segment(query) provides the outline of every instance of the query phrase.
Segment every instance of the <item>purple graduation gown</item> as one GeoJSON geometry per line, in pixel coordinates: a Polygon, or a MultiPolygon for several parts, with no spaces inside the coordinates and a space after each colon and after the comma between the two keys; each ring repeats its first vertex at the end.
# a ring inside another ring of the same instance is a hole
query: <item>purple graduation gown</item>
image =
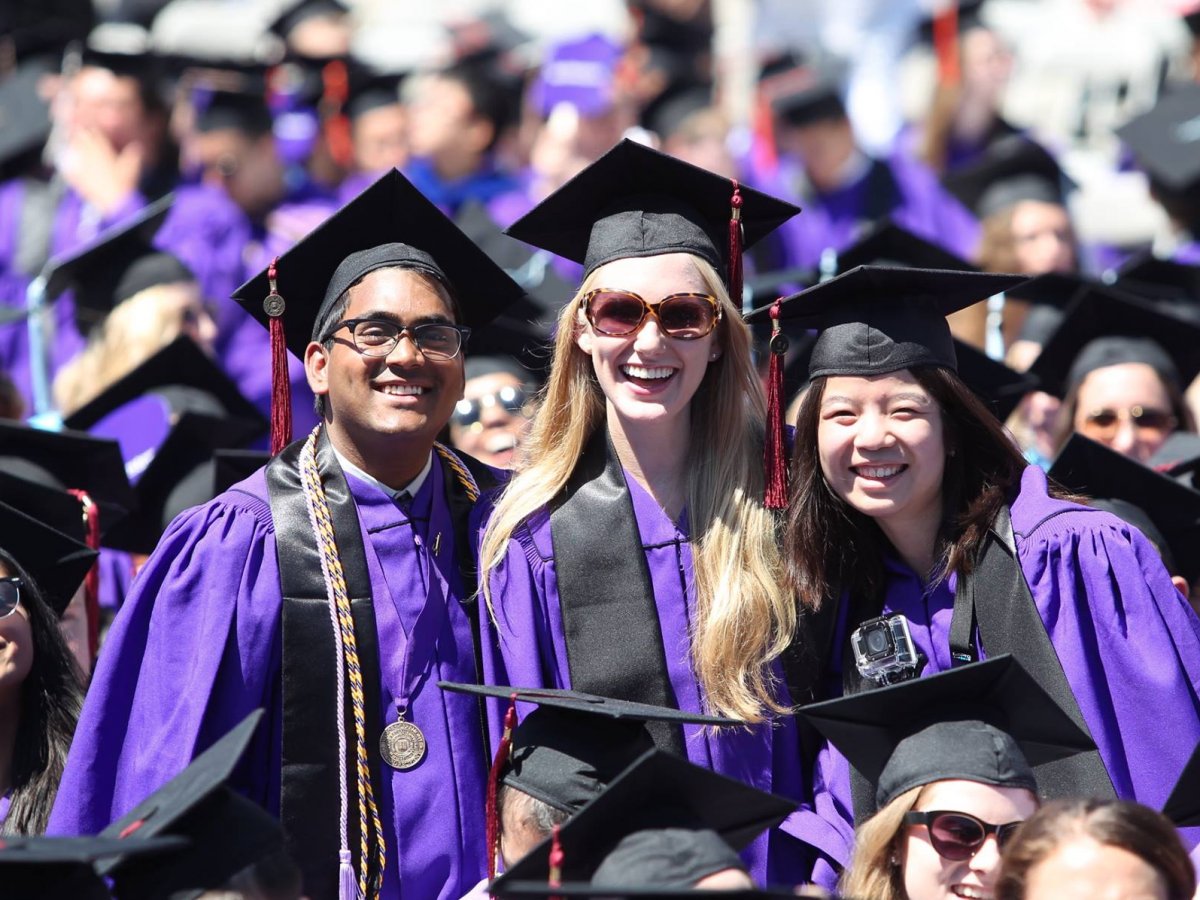
{"type": "MultiPolygon", "coordinates": [[[[805,212],[781,226],[780,234],[785,245],[789,266],[816,268],[826,248],[841,251],[854,243],[874,217],[866,211],[880,207],[882,199],[868,196],[871,178],[865,175],[852,183],[829,193],[795,196],[803,177],[795,160],[783,160],[776,177],[779,181],[774,190],[779,196],[798,200],[805,212]]],[[[941,187],[932,171],[915,161],[898,154],[878,162],[890,170],[898,196],[890,209],[879,208],[877,216],[890,215],[895,223],[961,257],[973,258],[980,233],[979,225],[969,211],[941,187]]]]}
{"type": "MultiPolygon", "coordinates": [[[[138,577],[109,634],[83,710],[47,832],[54,834],[94,834],[172,777],[257,706],[269,713],[236,773],[234,786],[275,813],[279,813],[281,733],[281,597],[273,528],[262,469],[234,489],[176,518],[138,577]]],[[[420,765],[403,773],[381,765],[380,811],[388,848],[383,897],[423,898],[457,900],[485,874],[484,800],[486,761],[475,698],[439,691],[437,680],[475,681],[475,664],[470,623],[458,600],[464,596],[455,561],[453,530],[445,499],[442,468],[437,462],[413,502],[412,523],[384,491],[346,475],[358,510],[372,586],[380,653],[382,720],[390,724],[397,716],[392,694],[400,667],[401,629],[409,633],[426,596],[424,558],[432,544],[439,548],[430,574],[448,593],[435,589],[431,597],[445,601],[448,613],[410,705],[408,718],[422,728],[429,747],[420,765]]],[[[378,735],[366,736],[373,755],[378,735]]]]}
{"type": "MultiPolygon", "coordinates": [[[[1023,473],[1020,494],[1010,508],[1019,564],[1079,706],[1119,796],[1160,810],[1200,739],[1200,620],[1172,584],[1156,550],[1141,532],[1107,512],[1050,498],[1044,472],[1032,465],[1023,473]]],[[[902,613],[909,619],[913,640],[929,660],[923,676],[950,669],[949,636],[953,608],[954,576],[926,594],[917,575],[893,557],[887,561],[887,589],[882,615],[902,613]]],[[[853,840],[853,809],[848,762],[838,751],[826,743],[818,756],[813,782],[819,810],[828,823],[817,836],[822,849],[839,865],[847,864],[853,840]],[[829,847],[831,829],[842,836],[842,847],[829,847]]],[[[831,695],[841,693],[841,649],[846,623],[842,615],[828,685],[831,695]]],[[[814,879],[831,888],[837,874],[822,864],[814,879]]]]}
{"type": "MultiPolygon", "coordinates": [[[[59,256],[82,246],[96,237],[100,232],[117,224],[145,206],[145,198],[138,192],[131,193],[111,214],[103,215],[88,206],[76,192],[67,187],[57,207],[50,228],[48,258],[59,256]]],[[[17,269],[16,253],[22,224],[22,213],[30,179],[18,178],[0,184],[0,307],[24,308],[26,301],[26,290],[36,272],[24,272],[17,269]]],[[[24,320],[0,326],[0,366],[10,375],[32,413],[32,386],[27,325],[24,320]]],[[[74,304],[69,294],[59,299],[53,306],[50,346],[50,376],[83,347],[83,339],[74,326],[74,304]]]]}
{"type": "MultiPolygon", "coordinates": [[[[488,625],[490,638],[483,641],[485,682],[525,687],[571,687],[548,512],[543,510],[513,536],[505,560],[490,576],[497,625],[488,625]]],[[[692,670],[689,633],[696,601],[691,547],[685,522],[673,523],[650,494],[625,473],[647,561],[663,639],[669,677],[681,710],[703,712],[701,688],[692,670]]],[[[683,726],[689,761],[764,790],[799,801],[803,800],[798,732],[792,717],[777,717],[770,723],[746,729],[724,729],[718,734],[698,726],[683,726]]],[[[755,841],[743,854],[757,883],[798,883],[807,871],[807,849],[791,836],[795,816],[755,841]]],[[[490,705],[493,745],[499,736],[499,704],[490,705]]],[[[782,702],[789,703],[781,671],[777,671],[782,702]]],[[[620,647],[602,647],[595,652],[620,653],[620,647]]]]}

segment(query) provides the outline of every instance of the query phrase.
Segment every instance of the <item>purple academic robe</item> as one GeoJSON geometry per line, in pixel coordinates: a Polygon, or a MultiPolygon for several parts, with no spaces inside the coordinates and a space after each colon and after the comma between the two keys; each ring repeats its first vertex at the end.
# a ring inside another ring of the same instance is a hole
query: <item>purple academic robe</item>
{"type": "MultiPolygon", "coordinates": [[[[145,206],[145,197],[134,191],[112,214],[102,215],[88,206],[76,192],[67,188],[56,208],[51,226],[48,258],[59,256],[82,246],[96,237],[100,232],[117,224],[145,206]]],[[[13,179],[0,185],[0,307],[25,307],[26,291],[36,272],[24,272],[17,269],[16,253],[22,224],[22,211],[29,182],[25,179],[13,179]]],[[[7,371],[32,411],[32,386],[27,325],[24,319],[0,327],[0,367],[7,371]]],[[[50,347],[49,374],[53,378],[53,373],[83,347],[83,339],[75,329],[73,300],[68,292],[53,305],[51,333],[48,338],[50,347]]]]}
{"type": "MultiPolygon", "coordinates": [[[[1119,797],[1160,809],[1200,739],[1200,620],[1172,584],[1156,550],[1141,532],[1107,512],[1050,498],[1044,473],[1034,465],[1026,468],[1011,514],[1020,565],[1046,629],[1119,797]]],[[[929,661],[923,676],[950,669],[949,636],[953,608],[954,576],[927,593],[916,575],[894,557],[887,562],[887,589],[882,615],[902,613],[909,619],[913,640],[929,661]]],[[[813,791],[827,824],[817,835],[822,849],[839,865],[847,864],[853,839],[853,809],[848,761],[826,743],[817,760],[813,791]],[[841,848],[828,847],[831,828],[842,836],[841,848]]],[[[842,636],[847,625],[843,617],[831,667],[830,694],[840,693],[842,636]]],[[[830,888],[837,877],[832,867],[819,866],[814,879],[830,888]]]]}
{"type": "MultiPolygon", "coordinates": [[[[881,185],[869,173],[848,185],[826,194],[806,193],[796,188],[804,179],[795,160],[781,160],[774,192],[787,199],[797,199],[804,212],[781,226],[780,234],[785,245],[789,266],[816,268],[825,249],[841,251],[854,243],[873,220],[888,215],[897,224],[961,257],[970,258],[974,255],[980,234],[979,225],[970,212],[942,188],[933,173],[922,165],[899,154],[874,163],[890,172],[895,196],[871,195],[881,185]]],[[[888,192],[893,193],[892,185],[887,185],[888,192]]]]}
{"type": "MultiPolygon", "coordinates": [[[[491,575],[492,595],[498,632],[483,642],[485,682],[523,687],[571,688],[548,512],[540,511],[512,540],[505,560],[491,575]]],[[[626,478],[647,561],[665,649],[668,674],[680,709],[698,714],[704,709],[703,696],[691,665],[689,630],[695,609],[695,584],[691,548],[685,523],[672,523],[652,496],[627,474],[626,478]]],[[[777,717],[773,722],[746,729],[727,729],[716,733],[698,726],[683,726],[689,761],[769,792],[802,801],[803,797],[798,733],[792,717],[777,717]]],[[[808,850],[791,835],[796,816],[756,840],[743,854],[757,882],[796,884],[806,872],[808,850]]],[[[500,709],[492,706],[493,743],[498,742],[500,709]]],[[[619,653],[621,648],[601,647],[596,652],[619,653]]],[[[787,703],[786,687],[780,700],[787,703]]]]}
{"type": "MultiPolygon", "coordinates": [[[[281,733],[281,596],[273,527],[263,470],[236,487],[175,519],[138,577],[109,634],[84,707],[48,829],[51,834],[92,834],[105,827],[173,776],[256,707],[269,711],[236,774],[234,786],[275,813],[279,810],[281,733]]],[[[422,729],[429,748],[421,764],[403,773],[382,766],[380,809],[388,851],[383,896],[418,898],[458,899],[485,874],[484,794],[487,764],[475,698],[439,691],[437,680],[475,681],[471,625],[459,601],[464,595],[455,560],[454,535],[444,493],[442,466],[436,464],[413,502],[411,521],[385,492],[347,474],[358,512],[373,593],[381,663],[381,719],[387,724],[397,719],[394,697],[405,639],[426,599],[447,605],[435,642],[413,660],[424,661],[407,717],[422,729]]]]}

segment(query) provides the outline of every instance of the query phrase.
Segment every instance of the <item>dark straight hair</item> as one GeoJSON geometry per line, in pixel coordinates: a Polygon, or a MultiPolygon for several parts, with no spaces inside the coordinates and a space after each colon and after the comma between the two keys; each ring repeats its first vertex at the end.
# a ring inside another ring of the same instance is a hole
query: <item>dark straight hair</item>
{"type": "Polygon", "coordinates": [[[34,654],[31,669],[21,686],[21,706],[11,770],[10,808],[0,833],[36,835],[44,832],[57,791],[82,704],[83,694],[78,667],[61,634],[57,617],[43,599],[38,587],[27,571],[6,551],[0,548],[0,563],[22,581],[21,604],[28,616],[34,654]]]}
{"type": "MultiPolygon", "coordinates": [[[[792,498],[786,516],[784,552],[790,583],[805,608],[814,609],[840,589],[875,597],[883,588],[883,557],[887,542],[877,523],[842,500],[829,485],[821,469],[818,447],[819,412],[827,378],[819,376],[811,382],[797,416],[791,471],[792,498]]],[[[946,457],[943,479],[943,515],[937,551],[941,574],[957,573],[960,577],[971,570],[995,516],[1015,495],[1026,462],[998,420],[953,371],[942,367],[917,365],[908,371],[936,402],[942,415],[946,457]]]]}

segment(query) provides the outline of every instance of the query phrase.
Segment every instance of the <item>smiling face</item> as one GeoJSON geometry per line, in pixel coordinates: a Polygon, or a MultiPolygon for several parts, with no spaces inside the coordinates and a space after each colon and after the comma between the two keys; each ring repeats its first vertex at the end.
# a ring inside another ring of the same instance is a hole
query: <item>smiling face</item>
{"type": "Polygon", "coordinates": [[[1168,389],[1161,378],[1150,365],[1143,363],[1122,363],[1097,369],[1087,374],[1079,385],[1073,425],[1076,431],[1128,457],[1145,462],[1159,449],[1178,423],[1171,423],[1172,403],[1168,389]],[[1130,413],[1137,408],[1154,414],[1155,418],[1142,425],[1137,424],[1130,413]],[[1115,412],[1119,418],[1112,424],[1100,424],[1103,420],[1098,413],[1115,412]]]}
{"type": "MultiPolygon", "coordinates": [[[[14,611],[0,619],[0,707],[7,708],[12,701],[19,700],[20,690],[32,667],[34,651],[32,630],[27,612],[23,605],[19,605],[14,611]]],[[[9,577],[12,573],[0,561],[0,577],[9,577]]]]}
{"type": "MultiPolygon", "coordinates": [[[[609,416],[618,418],[624,427],[686,422],[691,402],[710,363],[721,355],[720,325],[706,336],[691,340],[673,338],[662,332],[656,319],[648,315],[637,332],[620,337],[597,333],[580,312],[577,345],[590,357],[598,381],[606,399],[609,416]]],[[[654,307],[663,297],[684,292],[708,293],[708,289],[690,254],[678,253],[616,260],[596,269],[595,286],[636,293],[654,307]]]]}
{"type": "MultiPolygon", "coordinates": [[[[307,378],[314,393],[326,397],[328,430],[335,447],[366,472],[391,485],[393,472],[405,472],[415,460],[422,466],[439,431],[446,425],[458,400],[463,396],[463,354],[451,359],[427,358],[405,332],[388,357],[369,357],[358,353],[349,329],[338,329],[329,344],[310,343],[306,355],[307,378]]],[[[351,289],[345,319],[380,318],[405,326],[433,323],[455,323],[450,301],[431,280],[412,270],[385,268],[370,273],[351,289]]]]}
{"type": "Polygon", "coordinates": [[[855,509],[889,526],[941,517],[942,483],[946,453],[942,414],[936,402],[908,370],[873,377],[835,376],[828,378],[822,396],[817,436],[819,458],[825,479],[837,495],[855,509]]]}
{"type": "MultiPolygon", "coordinates": [[[[994,834],[988,836],[982,846],[970,859],[958,861],[941,858],[931,843],[927,826],[907,826],[907,833],[900,839],[898,856],[902,867],[905,890],[908,900],[949,900],[954,897],[972,900],[991,900],[1000,861],[999,848],[994,834]]],[[[922,792],[915,807],[915,811],[950,811],[967,813],[987,823],[999,825],[1025,820],[1038,809],[1037,798],[1024,788],[998,787],[962,780],[945,780],[928,785],[922,792]]]]}

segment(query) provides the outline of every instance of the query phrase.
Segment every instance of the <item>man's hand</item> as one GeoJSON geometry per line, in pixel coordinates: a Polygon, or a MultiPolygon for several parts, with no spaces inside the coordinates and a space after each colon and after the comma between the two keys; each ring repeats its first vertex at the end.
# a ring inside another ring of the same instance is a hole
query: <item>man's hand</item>
{"type": "Polygon", "coordinates": [[[77,129],[70,138],[60,171],[66,182],[88,202],[106,216],[116,211],[137,188],[146,151],[140,141],[132,141],[118,153],[103,134],[93,129],[77,129]]]}

